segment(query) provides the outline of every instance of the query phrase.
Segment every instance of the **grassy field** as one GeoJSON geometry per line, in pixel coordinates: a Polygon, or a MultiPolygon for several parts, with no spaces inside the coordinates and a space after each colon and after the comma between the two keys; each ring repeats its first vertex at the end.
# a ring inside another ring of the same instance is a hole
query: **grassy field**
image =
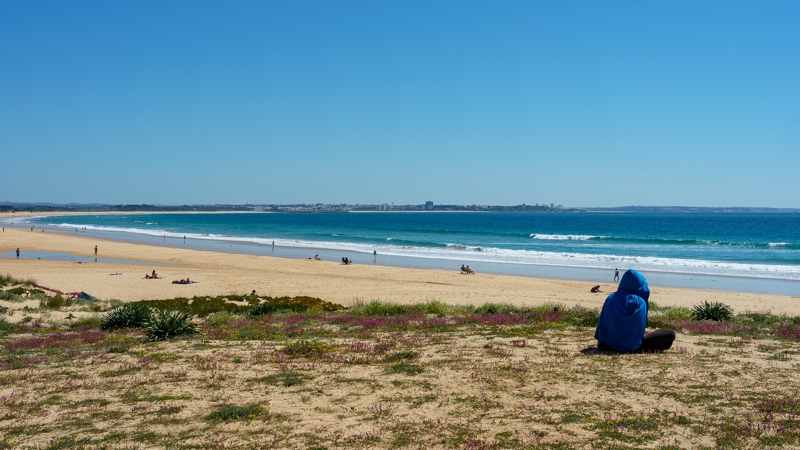
{"type": "Polygon", "coordinates": [[[225,448],[664,448],[799,448],[800,440],[799,318],[743,312],[724,322],[694,321],[686,308],[651,307],[650,326],[671,326],[679,331],[675,346],[666,353],[627,355],[598,351],[593,337],[598,311],[552,305],[524,308],[489,304],[478,307],[453,307],[434,301],[411,305],[361,301],[348,308],[305,297],[276,299],[235,296],[139,302],[154,310],[182,312],[196,325],[197,333],[164,341],[149,342],[147,326],[112,330],[102,322],[115,302],[74,302],[48,299],[33,285],[9,285],[0,294],[4,317],[0,322],[0,448],[225,448]],[[73,318],[48,320],[48,311],[68,312],[73,318]]]}

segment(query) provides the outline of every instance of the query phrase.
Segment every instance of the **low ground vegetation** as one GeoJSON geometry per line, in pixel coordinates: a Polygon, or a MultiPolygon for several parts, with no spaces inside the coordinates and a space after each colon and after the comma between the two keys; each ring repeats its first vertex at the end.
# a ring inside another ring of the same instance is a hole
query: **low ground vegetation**
{"type": "MultiPolygon", "coordinates": [[[[0,321],[0,448],[209,448],[486,448],[797,448],[800,444],[800,359],[800,318],[745,311],[718,321],[693,319],[693,310],[651,305],[649,326],[678,329],[678,340],[672,350],[661,354],[623,355],[597,350],[593,335],[599,311],[555,304],[525,307],[489,303],[479,306],[450,306],[432,299],[415,305],[358,301],[348,308],[308,297],[267,298],[231,295],[130,303],[98,302],[99,310],[79,319],[0,321]]],[[[9,282],[0,293],[2,306],[24,315],[19,305],[41,300],[35,286],[9,282]]],[[[78,304],[61,307],[63,313],[87,307],[78,304]]]]}

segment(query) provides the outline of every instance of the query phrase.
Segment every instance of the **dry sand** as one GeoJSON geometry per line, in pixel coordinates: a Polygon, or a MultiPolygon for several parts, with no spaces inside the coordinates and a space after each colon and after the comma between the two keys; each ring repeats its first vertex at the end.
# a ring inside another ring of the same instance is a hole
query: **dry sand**
{"type": "MultiPolygon", "coordinates": [[[[80,264],[72,262],[0,258],[0,272],[23,278],[33,277],[42,285],[67,292],[85,291],[101,298],[128,301],[173,298],[177,296],[244,294],[256,290],[260,295],[281,296],[312,296],[347,305],[357,299],[411,303],[435,299],[451,304],[481,304],[488,302],[530,305],[552,302],[600,308],[606,294],[590,294],[591,282],[484,274],[468,276],[452,271],[361,265],[344,265],[336,262],[290,259],[170,248],[104,240],[59,233],[8,229],[0,235],[0,252],[14,251],[18,246],[23,251],[62,252],[91,257],[95,245],[99,245],[99,257],[104,258],[153,262],[149,265],[96,263],[80,264]],[[188,277],[199,282],[192,285],[173,285],[170,281],[188,277]],[[143,275],[154,270],[165,279],[144,281],[143,275]]],[[[651,299],[662,306],[691,306],[704,301],[723,301],[738,311],[769,311],[776,314],[800,314],[800,297],[651,286],[651,299]]],[[[600,285],[603,292],[612,292],[616,286],[611,282],[600,285]]]]}

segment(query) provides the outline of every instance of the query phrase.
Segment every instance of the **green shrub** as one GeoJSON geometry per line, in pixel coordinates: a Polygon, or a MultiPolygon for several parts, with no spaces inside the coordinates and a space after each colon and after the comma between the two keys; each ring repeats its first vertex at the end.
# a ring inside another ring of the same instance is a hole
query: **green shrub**
{"type": "Polygon", "coordinates": [[[692,319],[700,321],[729,321],[733,318],[734,310],[729,306],[720,302],[711,302],[705,301],[703,304],[697,305],[692,309],[692,319]]]}
{"type": "Polygon", "coordinates": [[[259,317],[263,315],[269,315],[278,312],[278,308],[276,306],[266,302],[254,306],[250,308],[247,312],[247,317],[251,318],[255,318],[259,317]]]}
{"type": "Polygon", "coordinates": [[[259,405],[252,405],[240,406],[227,404],[219,407],[217,410],[212,412],[205,416],[205,420],[216,421],[250,421],[263,414],[265,411],[263,407],[259,405]]]}
{"type": "Polygon", "coordinates": [[[220,311],[222,312],[217,312],[210,315],[206,318],[205,322],[210,325],[215,326],[219,326],[223,324],[236,317],[241,317],[227,311],[220,311]]]}
{"type": "MultiPolygon", "coordinates": [[[[521,311],[521,309],[512,305],[504,304],[487,303],[475,309],[475,313],[480,314],[512,313],[517,313],[521,311]]],[[[557,307],[550,310],[551,311],[558,311],[557,307]]]]}
{"type": "Polygon", "coordinates": [[[21,328],[19,325],[10,323],[4,318],[0,316],[0,337],[20,332],[21,328]]]}
{"type": "Polygon", "coordinates": [[[529,308],[529,312],[548,312],[561,311],[565,311],[569,309],[566,305],[562,303],[552,302],[546,302],[546,303],[529,308]]]}
{"type": "Polygon", "coordinates": [[[60,293],[58,293],[52,297],[40,300],[40,304],[39,307],[43,309],[50,309],[59,310],[66,307],[72,306],[74,302],[71,298],[62,296],[60,293]]]}
{"type": "Polygon", "coordinates": [[[144,328],[151,318],[152,314],[150,308],[139,304],[127,304],[114,309],[105,315],[100,328],[107,331],[112,330],[134,328],[144,328]]]}
{"type": "Polygon", "coordinates": [[[687,319],[692,318],[693,312],[690,308],[684,307],[673,307],[665,310],[662,316],[667,319],[687,319]]]}
{"type": "Polygon", "coordinates": [[[4,300],[14,302],[22,302],[26,300],[25,298],[13,292],[15,290],[3,290],[5,291],[0,291],[0,300],[4,300]]]}
{"type": "Polygon", "coordinates": [[[392,302],[385,302],[378,300],[373,300],[369,302],[365,302],[362,300],[356,300],[349,310],[352,314],[368,316],[383,316],[402,315],[411,311],[408,305],[402,305],[392,302]]]}
{"type": "Polygon", "coordinates": [[[173,311],[159,310],[153,314],[147,322],[145,326],[146,337],[148,341],[163,341],[175,337],[188,335],[192,335],[198,332],[197,326],[191,320],[192,316],[188,313],[177,311],[173,311]]]}
{"type": "Polygon", "coordinates": [[[412,351],[403,351],[401,352],[397,352],[386,356],[385,361],[388,362],[395,362],[407,360],[413,360],[419,357],[419,353],[412,351]]]}
{"type": "Polygon", "coordinates": [[[16,278],[9,274],[0,275],[0,287],[12,285],[37,286],[36,280],[32,278],[20,279],[16,278]]]}
{"type": "Polygon", "coordinates": [[[317,341],[312,341],[300,340],[302,341],[291,342],[287,343],[286,347],[281,351],[286,354],[291,356],[310,357],[314,357],[319,356],[334,349],[334,346],[317,341]]]}
{"type": "MultiPolygon", "coordinates": [[[[160,310],[183,311],[193,316],[206,317],[214,313],[225,312],[232,314],[248,314],[259,300],[257,297],[233,295],[212,297],[195,297],[191,299],[181,297],[167,300],[146,300],[133,303],[160,310]],[[245,306],[233,302],[235,301],[249,303],[245,306]]],[[[265,297],[263,304],[273,305],[263,307],[267,314],[275,312],[303,312],[313,308],[325,311],[334,311],[344,308],[340,305],[312,297],[298,296],[300,297],[281,297],[277,298],[265,297]]]]}
{"type": "Polygon", "coordinates": [[[388,368],[387,372],[390,373],[411,375],[415,375],[423,372],[424,368],[420,365],[407,363],[400,363],[392,365],[388,368]]]}

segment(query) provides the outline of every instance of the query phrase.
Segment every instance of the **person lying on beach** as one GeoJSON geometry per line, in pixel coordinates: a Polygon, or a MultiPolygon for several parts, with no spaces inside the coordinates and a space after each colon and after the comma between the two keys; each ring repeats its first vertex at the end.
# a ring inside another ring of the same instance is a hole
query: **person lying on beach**
{"type": "Polygon", "coordinates": [[[161,277],[157,275],[156,271],[154,270],[153,270],[151,275],[145,275],[145,279],[161,279],[161,277]]]}
{"type": "Polygon", "coordinates": [[[193,284],[197,282],[193,281],[191,281],[187,276],[187,279],[183,280],[184,279],[172,281],[172,284],[193,284]]]}
{"type": "Polygon", "coordinates": [[[600,285],[598,285],[591,288],[591,293],[602,293],[602,291],[600,289],[600,285]]]}
{"type": "Polygon", "coordinates": [[[622,277],[617,291],[607,297],[602,308],[595,334],[599,349],[615,351],[622,353],[662,351],[670,348],[676,337],[675,331],[671,329],[663,329],[647,332],[646,328],[650,290],[647,282],[641,274],[630,268],[622,277]]]}

